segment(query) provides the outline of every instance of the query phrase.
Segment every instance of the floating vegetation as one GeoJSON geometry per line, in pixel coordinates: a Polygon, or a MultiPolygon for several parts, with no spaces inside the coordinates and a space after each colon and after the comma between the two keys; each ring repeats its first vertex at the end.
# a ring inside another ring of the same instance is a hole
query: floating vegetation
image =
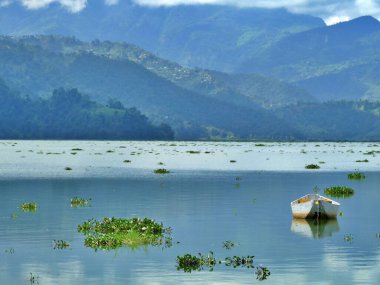
{"type": "Polygon", "coordinates": [[[156,174],[169,174],[170,172],[170,171],[164,168],[158,168],[160,169],[155,169],[154,172],[156,174]]]}
{"type": "Polygon", "coordinates": [[[11,215],[11,219],[14,220],[18,218],[18,215],[16,213],[12,213],[11,215]]]}
{"type": "Polygon", "coordinates": [[[344,237],[344,241],[351,243],[352,243],[353,239],[353,235],[351,234],[346,234],[344,237]]]}
{"type": "Polygon", "coordinates": [[[316,164],[309,164],[305,166],[305,169],[320,169],[320,166],[316,164]]]}
{"type": "Polygon", "coordinates": [[[377,233],[376,236],[376,238],[380,238],[380,233],[377,233]]]}
{"type": "Polygon", "coordinates": [[[96,250],[101,249],[110,250],[125,246],[134,247],[142,245],[148,245],[169,247],[172,245],[171,230],[170,228],[164,228],[163,225],[147,218],[142,219],[136,218],[129,219],[121,218],[107,218],[107,217],[100,221],[91,219],[78,226],[78,231],[86,235],[85,241],[84,242],[85,246],[90,247],[96,250]]]}
{"type": "Polygon", "coordinates": [[[65,167],[65,170],[68,171],[72,171],[72,168],[70,167],[65,167]]]}
{"type": "Polygon", "coordinates": [[[254,145],[257,147],[264,147],[267,145],[260,143],[254,145]]]}
{"type": "Polygon", "coordinates": [[[238,246],[241,244],[236,242],[230,241],[226,241],[222,243],[224,244],[222,245],[223,247],[224,248],[228,250],[236,246],[238,246]]]}
{"type": "Polygon", "coordinates": [[[215,266],[223,264],[228,267],[239,268],[249,268],[247,269],[257,268],[255,273],[258,280],[263,280],[267,279],[270,274],[270,272],[268,268],[261,265],[255,267],[253,263],[254,256],[246,256],[238,257],[240,256],[227,257],[223,260],[217,260],[214,256],[213,252],[211,250],[208,255],[204,255],[200,253],[197,255],[186,254],[182,256],[177,256],[176,262],[178,271],[182,270],[185,272],[191,273],[193,271],[202,271],[206,269],[212,272],[215,266]]]}
{"type": "Polygon", "coordinates": [[[268,268],[261,265],[260,265],[256,267],[256,279],[260,281],[266,280],[270,275],[271,274],[268,268]]]}
{"type": "Polygon", "coordinates": [[[39,281],[39,276],[34,276],[33,273],[30,273],[30,275],[29,280],[30,284],[39,284],[38,279],[39,281]]]}
{"type": "Polygon", "coordinates": [[[355,180],[364,180],[366,178],[364,174],[360,172],[352,172],[354,173],[350,173],[346,176],[348,176],[348,179],[355,180]]]}
{"type": "Polygon", "coordinates": [[[7,254],[14,254],[15,252],[16,251],[12,248],[8,248],[10,249],[6,249],[4,252],[7,254]]]}
{"type": "Polygon", "coordinates": [[[344,186],[330,186],[332,187],[325,188],[324,193],[329,196],[333,197],[342,198],[346,198],[351,196],[354,194],[354,190],[352,188],[344,186]]]}
{"type": "Polygon", "coordinates": [[[106,153],[114,153],[116,151],[112,150],[107,150],[106,153]]]}
{"type": "Polygon", "coordinates": [[[71,151],[83,151],[83,149],[79,148],[75,148],[71,149],[71,151]]]}
{"type": "Polygon", "coordinates": [[[30,203],[24,203],[20,204],[19,209],[20,207],[21,211],[26,212],[36,212],[38,207],[38,206],[36,202],[32,202],[30,203]]]}
{"type": "Polygon", "coordinates": [[[122,162],[127,163],[131,163],[131,160],[125,160],[122,162]]]}
{"type": "Polygon", "coordinates": [[[189,150],[191,151],[186,151],[186,153],[193,154],[200,154],[201,152],[202,151],[197,151],[189,150]]]}
{"type": "Polygon", "coordinates": [[[162,162],[158,162],[158,165],[164,165],[164,163],[162,162]]]}
{"type": "Polygon", "coordinates": [[[369,151],[362,154],[367,155],[371,155],[375,156],[375,154],[379,154],[380,152],[380,151],[371,150],[373,151],[369,151]]]}
{"type": "Polygon", "coordinates": [[[238,161],[234,160],[230,160],[230,163],[236,163],[238,161]]]}
{"type": "Polygon", "coordinates": [[[177,270],[184,270],[182,271],[191,273],[193,271],[202,271],[205,267],[212,271],[217,262],[213,255],[214,254],[211,250],[207,256],[205,256],[198,252],[198,256],[194,256],[190,254],[186,254],[183,256],[177,256],[177,270]]]}
{"type": "Polygon", "coordinates": [[[66,249],[70,248],[71,246],[69,242],[62,240],[53,240],[52,243],[53,244],[53,248],[54,250],[59,249],[59,250],[66,249]]]}
{"type": "Polygon", "coordinates": [[[235,178],[236,181],[241,181],[243,179],[239,176],[238,176],[236,177],[235,178]]]}
{"type": "Polygon", "coordinates": [[[73,197],[70,201],[71,205],[73,208],[82,207],[90,206],[90,203],[92,199],[90,197],[89,199],[79,198],[75,196],[76,197],[73,197]]]}
{"type": "Polygon", "coordinates": [[[361,163],[367,163],[370,161],[367,159],[363,159],[365,160],[356,160],[356,162],[361,163]]]}
{"type": "Polygon", "coordinates": [[[343,216],[344,214],[345,213],[341,212],[340,211],[339,216],[343,216]]]}

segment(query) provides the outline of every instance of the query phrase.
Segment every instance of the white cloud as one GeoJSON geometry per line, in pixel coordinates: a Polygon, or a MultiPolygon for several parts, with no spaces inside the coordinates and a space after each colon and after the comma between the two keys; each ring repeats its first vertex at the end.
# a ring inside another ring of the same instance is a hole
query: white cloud
{"type": "Polygon", "coordinates": [[[274,8],[283,8],[295,13],[303,13],[321,17],[325,20],[327,24],[334,24],[340,21],[346,21],[353,18],[365,15],[371,15],[380,19],[380,0],[255,0],[257,1],[249,0],[133,0],[137,3],[142,5],[157,6],[189,5],[192,4],[210,4],[231,5],[241,7],[274,8]]]}
{"type": "MultiPolygon", "coordinates": [[[[334,24],[340,21],[346,21],[353,18],[365,15],[371,15],[380,19],[380,0],[131,0],[140,5],[155,6],[193,5],[198,4],[207,4],[228,5],[242,7],[273,8],[283,8],[295,13],[302,13],[321,17],[325,20],[327,24],[334,24]]],[[[70,11],[76,13],[84,9],[89,2],[94,0],[0,0],[0,7],[7,6],[13,2],[20,2],[29,9],[38,9],[48,6],[53,3],[58,3],[70,11]]],[[[105,5],[116,5],[121,2],[130,0],[104,0],[105,5]]]]}

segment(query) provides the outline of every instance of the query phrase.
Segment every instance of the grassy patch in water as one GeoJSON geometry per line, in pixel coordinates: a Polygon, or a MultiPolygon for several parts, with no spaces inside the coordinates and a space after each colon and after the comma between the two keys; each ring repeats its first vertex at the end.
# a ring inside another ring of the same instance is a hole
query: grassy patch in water
{"type": "Polygon", "coordinates": [[[90,206],[90,203],[92,199],[91,198],[87,199],[81,198],[74,196],[76,197],[73,197],[70,201],[71,205],[73,208],[82,207],[90,206]]]}
{"type": "Polygon", "coordinates": [[[354,194],[354,190],[352,188],[344,186],[330,186],[332,187],[325,188],[324,193],[329,196],[334,197],[340,198],[344,198],[352,196],[354,194]]]}
{"type": "Polygon", "coordinates": [[[354,173],[350,173],[347,175],[348,179],[355,180],[364,180],[366,178],[364,174],[360,172],[352,172],[354,173]]]}
{"type": "Polygon", "coordinates": [[[54,240],[52,241],[53,247],[53,249],[60,249],[58,250],[67,249],[71,247],[71,246],[69,242],[62,240],[54,240]]]}
{"type": "Polygon", "coordinates": [[[254,256],[246,256],[238,257],[240,256],[227,257],[222,260],[217,260],[211,250],[208,255],[204,255],[200,253],[197,255],[186,254],[182,256],[178,256],[176,261],[177,265],[177,271],[183,271],[189,273],[193,271],[202,271],[206,269],[212,272],[215,266],[224,264],[227,267],[239,268],[256,269],[256,278],[261,281],[267,279],[270,274],[270,272],[268,268],[261,265],[255,267],[253,263],[254,256]]]}
{"type": "Polygon", "coordinates": [[[20,204],[19,209],[20,207],[21,211],[26,212],[36,212],[38,207],[37,203],[35,202],[30,202],[28,203],[24,203],[20,204]]]}
{"type": "Polygon", "coordinates": [[[316,164],[309,164],[305,166],[305,169],[320,169],[320,166],[316,164]]]}
{"type": "Polygon", "coordinates": [[[154,172],[156,174],[169,174],[170,172],[170,171],[164,168],[158,168],[160,169],[155,169],[154,172]]]}
{"type": "Polygon", "coordinates": [[[108,249],[106,250],[115,249],[124,246],[128,246],[133,247],[143,245],[163,245],[167,247],[171,246],[170,228],[164,228],[163,225],[147,218],[142,219],[136,218],[129,219],[123,218],[107,218],[107,217],[100,221],[91,219],[78,226],[78,231],[86,235],[85,241],[84,242],[86,246],[96,249],[108,249]]]}

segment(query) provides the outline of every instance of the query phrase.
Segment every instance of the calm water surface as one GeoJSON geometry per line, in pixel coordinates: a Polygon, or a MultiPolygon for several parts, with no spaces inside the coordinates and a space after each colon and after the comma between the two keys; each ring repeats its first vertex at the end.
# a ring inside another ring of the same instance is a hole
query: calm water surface
{"type": "Polygon", "coordinates": [[[218,265],[213,272],[200,272],[186,273],[176,270],[176,256],[188,253],[195,254],[212,250],[217,258],[238,255],[255,255],[255,265],[263,264],[271,270],[271,276],[263,284],[380,284],[380,239],[375,236],[380,230],[379,202],[380,198],[380,172],[368,172],[366,180],[357,182],[346,180],[347,172],[271,172],[243,171],[231,172],[177,170],[166,176],[144,175],[121,178],[11,179],[0,180],[0,284],[16,285],[27,284],[30,272],[39,277],[39,284],[252,284],[258,284],[253,269],[233,269],[218,265]],[[126,248],[113,251],[95,251],[83,245],[83,236],[77,232],[77,225],[90,218],[99,219],[106,216],[125,217],[149,217],[173,228],[173,240],[181,242],[170,248],[145,247],[133,250],[126,248]],[[332,185],[345,185],[355,188],[355,196],[339,200],[343,214],[336,222],[316,226],[292,221],[289,202],[311,191],[316,186],[322,189],[332,185]],[[74,209],[70,207],[70,199],[75,196],[92,199],[92,207],[74,209]],[[35,201],[41,206],[36,213],[23,213],[18,208],[19,203],[35,201]],[[70,240],[72,247],[67,250],[53,250],[52,240],[70,240]],[[222,243],[227,240],[239,242],[240,246],[227,250],[222,247],[222,243]],[[351,242],[343,240],[346,234],[351,234],[353,238],[351,242]],[[18,214],[16,219],[11,218],[12,213],[18,214]],[[242,181],[234,180],[238,175],[242,181]]]}

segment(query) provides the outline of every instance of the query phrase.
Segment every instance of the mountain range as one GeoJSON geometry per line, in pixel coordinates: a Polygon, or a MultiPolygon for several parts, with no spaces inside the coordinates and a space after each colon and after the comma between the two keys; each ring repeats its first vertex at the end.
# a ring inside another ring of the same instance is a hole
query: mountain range
{"type": "Polygon", "coordinates": [[[0,76],[10,89],[35,100],[41,97],[47,99],[57,88],[76,89],[102,104],[115,100],[126,106],[139,108],[155,124],[165,123],[172,126],[178,139],[232,139],[341,140],[380,140],[378,101],[380,97],[379,66],[380,23],[372,17],[366,16],[328,27],[320,18],[290,13],[282,9],[239,8],[227,6],[205,5],[162,7],[143,7],[126,0],[115,6],[106,6],[102,0],[88,1],[88,7],[79,13],[70,13],[57,4],[38,10],[27,10],[16,2],[0,9],[0,52],[0,76]]]}

